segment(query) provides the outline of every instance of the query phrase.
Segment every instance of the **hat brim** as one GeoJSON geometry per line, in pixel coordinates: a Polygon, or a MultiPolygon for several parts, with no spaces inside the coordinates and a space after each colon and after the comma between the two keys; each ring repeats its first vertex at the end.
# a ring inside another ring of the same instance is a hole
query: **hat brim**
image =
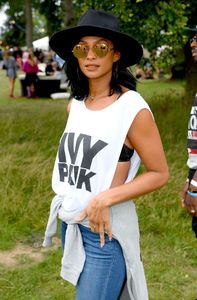
{"type": "Polygon", "coordinates": [[[197,28],[188,28],[188,31],[197,32],[197,28]]]}
{"type": "Polygon", "coordinates": [[[52,50],[65,61],[70,55],[70,53],[74,45],[79,41],[80,37],[85,36],[98,36],[102,37],[107,38],[116,44],[117,47],[121,54],[121,59],[122,65],[126,67],[131,66],[137,64],[140,60],[143,54],[143,50],[141,45],[138,41],[126,34],[101,27],[91,26],[77,26],[71,28],[65,29],[58,32],[54,33],[50,39],[49,44],[52,50]]]}
{"type": "Polygon", "coordinates": [[[190,35],[191,34],[197,33],[197,28],[184,28],[183,33],[186,34],[190,35]]]}

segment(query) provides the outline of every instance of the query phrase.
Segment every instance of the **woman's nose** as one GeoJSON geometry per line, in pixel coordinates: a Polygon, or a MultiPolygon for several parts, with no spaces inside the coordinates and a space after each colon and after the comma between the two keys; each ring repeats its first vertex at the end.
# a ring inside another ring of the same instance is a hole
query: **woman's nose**
{"type": "Polygon", "coordinates": [[[92,47],[91,46],[88,50],[87,57],[87,59],[92,59],[96,58],[96,56],[94,52],[92,47]]]}

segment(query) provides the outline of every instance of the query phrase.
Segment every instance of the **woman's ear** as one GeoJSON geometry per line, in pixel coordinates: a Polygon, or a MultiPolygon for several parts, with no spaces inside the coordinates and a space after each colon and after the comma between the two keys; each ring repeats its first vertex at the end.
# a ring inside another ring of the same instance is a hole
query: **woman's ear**
{"type": "Polygon", "coordinates": [[[116,62],[121,58],[121,53],[119,51],[115,51],[114,56],[114,57],[113,61],[116,62]]]}

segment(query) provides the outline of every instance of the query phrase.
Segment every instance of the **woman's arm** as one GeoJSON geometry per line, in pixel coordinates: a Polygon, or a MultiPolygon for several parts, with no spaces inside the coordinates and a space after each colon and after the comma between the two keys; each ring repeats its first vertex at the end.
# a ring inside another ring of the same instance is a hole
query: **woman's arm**
{"type": "Polygon", "coordinates": [[[167,181],[169,176],[167,163],[159,133],[156,125],[151,114],[147,109],[143,109],[138,113],[129,130],[128,135],[128,139],[132,147],[136,150],[142,161],[146,169],[146,172],[142,174],[137,176],[134,180],[123,185],[118,187],[113,188],[111,192],[112,197],[109,201],[110,206],[125,200],[132,199],[147,193],[155,190],[163,186],[167,181]]]}

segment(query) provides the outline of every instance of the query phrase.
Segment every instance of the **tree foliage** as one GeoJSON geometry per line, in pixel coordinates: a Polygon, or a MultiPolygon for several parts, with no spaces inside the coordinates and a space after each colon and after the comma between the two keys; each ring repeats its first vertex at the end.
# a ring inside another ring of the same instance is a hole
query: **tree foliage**
{"type": "MultiPolygon", "coordinates": [[[[82,4],[78,5],[78,16],[88,8],[103,9],[114,14],[119,18],[123,31],[137,38],[150,53],[150,59],[153,66],[159,69],[167,69],[171,68],[172,73],[172,77],[178,76],[184,77],[186,71],[187,84],[186,90],[188,101],[190,101],[196,91],[196,67],[191,59],[189,61],[187,55],[185,59],[183,48],[187,44],[188,36],[183,34],[186,27],[194,27],[197,23],[197,0],[169,0],[165,1],[157,0],[148,1],[144,0],[114,0],[113,3],[109,1],[89,0],[84,0],[82,4]],[[161,46],[164,50],[158,54],[158,50],[161,46]]],[[[142,59],[142,65],[144,62],[142,59]]]]}
{"type": "MultiPolygon", "coordinates": [[[[33,12],[33,21],[34,25],[33,38],[41,37],[44,33],[50,36],[56,31],[68,26],[75,24],[80,15],[89,8],[100,9],[110,12],[117,16],[120,21],[121,29],[125,32],[137,38],[151,54],[150,58],[153,65],[158,68],[165,68],[170,67],[175,68],[177,63],[180,65],[184,63],[184,56],[183,49],[188,37],[183,34],[184,27],[191,27],[197,24],[196,18],[197,14],[197,0],[169,0],[165,1],[157,0],[148,1],[144,0],[116,0],[112,1],[88,0],[32,0],[33,12]],[[40,26],[46,30],[42,32],[36,27],[36,16],[43,16],[42,25],[37,21],[37,26],[40,26]],[[165,50],[158,55],[157,49],[162,46],[165,50]]],[[[20,0],[0,0],[0,7],[6,3],[8,7],[7,11],[8,19],[5,25],[4,37],[9,45],[25,45],[25,33],[23,29],[26,27],[24,11],[24,1],[20,0]],[[14,19],[15,23],[12,22],[14,19]]]]}
{"type": "Polygon", "coordinates": [[[21,0],[15,1],[14,0],[4,1],[0,0],[0,5],[2,6],[6,4],[6,12],[7,16],[8,16],[5,24],[4,25],[4,29],[2,30],[3,34],[3,39],[5,40],[5,44],[9,45],[10,46],[16,46],[20,45],[20,41],[25,41],[25,18],[23,2],[25,2],[21,0]]]}
{"type": "MultiPolygon", "coordinates": [[[[183,29],[187,26],[195,25],[196,19],[196,12],[197,0],[187,0],[183,1],[179,0],[170,0],[166,1],[154,0],[150,1],[140,0],[114,0],[113,2],[109,1],[91,0],[77,0],[73,1],[69,0],[63,0],[59,1],[55,0],[32,0],[33,10],[33,17],[36,15],[35,10],[44,17],[46,32],[49,35],[58,30],[66,26],[72,25],[74,22],[74,18],[77,19],[85,11],[89,8],[103,9],[114,14],[119,18],[123,31],[137,38],[150,52],[163,45],[167,45],[171,47],[170,57],[177,51],[177,49],[184,45],[186,41],[182,33],[183,29]],[[70,21],[65,20],[70,18],[70,21]]],[[[17,1],[13,0],[0,0],[0,7],[7,2],[8,6],[7,13],[10,19],[14,19],[19,26],[25,28],[24,7],[24,1],[20,0],[17,1]]],[[[5,27],[6,29],[5,33],[9,36],[8,32],[12,29],[7,22],[5,27]]],[[[22,35],[20,32],[20,39],[22,35]]]]}
{"type": "Polygon", "coordinates": [[[61,8],[57,0],[53,0],[47,1],[49,0],[45,0],[37,1],[39,0],[34,0],[34,8],[36,8],[39,12],[40,14],[44,16],[45,20],[46,32],[47,35],[51,36],[57,29],[61,27],[62,18],[61,13],[61,8]]]}
{"type": "Polygon", "coordinates": [[[175,59],[177,50],[185,44],[186,40],[182,33],[187,24],[188,20],[189,8],[194,1],[188,1],[172,0],[166,1],[154,0],[150,1],[140,0],[117,0],[112,3],[108,1],[102,2],[98,0],[83,0],[84,4],[82,8],[82,12],[89,8],[103,9],[113,13],[119,18],[123,31],[137,38],[152,54],[153,64],[156,57],[158,63],[159,59],[156,55],[155,49],[164,45],[169,45],[161,57],[163,62],[167,65],[173,64],[175,59]]]}

